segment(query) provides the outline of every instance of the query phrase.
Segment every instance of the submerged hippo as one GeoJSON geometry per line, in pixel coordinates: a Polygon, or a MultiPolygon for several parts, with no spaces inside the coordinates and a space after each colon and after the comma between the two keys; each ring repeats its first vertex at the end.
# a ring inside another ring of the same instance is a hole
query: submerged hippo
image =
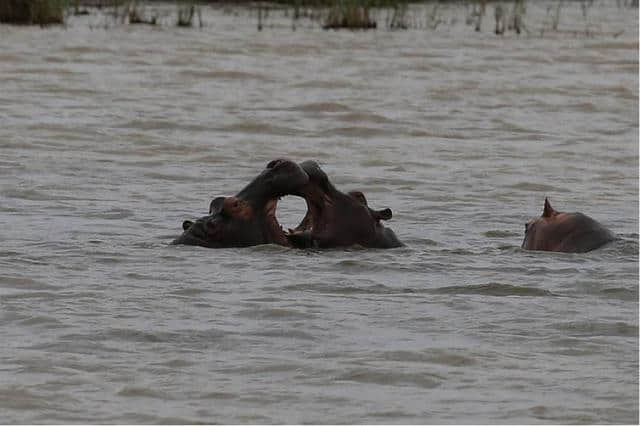
{"type": "Polygon", "coordinates": [[[375,211],[369,207],[363,193],[345,194],[337,190],[329,181],[326,175],[315,162],[308,161],[299,165],[291,160],[279,159],[269,163],[264,171],[234,197],[218,197],[211,202],[209,214],[195,221],[183,221],[183,235],[174,240],[173,244],[197,245],[214,248],[251,246],[269,243],[298,248],[315,247],[326,248],[355,246],[387,248],[402,245],[393,232],[379,222],[390,219],[392,214],[390,209],[375,211]],[[306,199],[308,210],[300,225],[286,233],[275,218],[278,200],[285,195],[296,195],[306,199]]]}
{"type": "Polygon", "coordinates": [[[611,232],[595,220],[581,213],[565,213],[554,210],[546,197],[542,217],[531,221],[525,225],[525,235],[522,245],[522,249],[581,253],[593,250],[615,239],[611,232]]]}

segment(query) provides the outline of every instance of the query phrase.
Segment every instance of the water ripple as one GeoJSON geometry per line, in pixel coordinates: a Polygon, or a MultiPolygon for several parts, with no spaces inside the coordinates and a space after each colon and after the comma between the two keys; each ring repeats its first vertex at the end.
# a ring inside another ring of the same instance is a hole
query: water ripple
{"type": "Polygon", "coordinates": [[[538,297],[555,296],[555,294],[548,290],[507,284],[495,283],[490,283],[488,284],[462,286],[451,286],[443,287],[433,290],[434,293],[443,294],[469,294],[493,296],[497,296],[501,297],[508,296],[538,297]]]}

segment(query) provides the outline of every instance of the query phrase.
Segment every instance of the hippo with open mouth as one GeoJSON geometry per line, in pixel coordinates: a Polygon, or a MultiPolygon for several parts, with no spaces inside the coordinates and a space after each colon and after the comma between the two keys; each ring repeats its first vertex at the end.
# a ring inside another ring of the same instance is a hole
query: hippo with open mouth
{"type": "Polygon", "coordinates": [[[613,233],[593,219],[581,213],[565,213],[554,210],[546,197],[542,216],[525,224],[525,235],[522,245],[522,249],[563,252],[582,253],[596,249],[615,239],[613,233]]]}
{"type": "Polygon", "coordinates": [[[265,169],[235,196],[215,198],[211,203],[208,215],[193,221],[183,221],[183,234],[174,240],[173,244],[195,245],[213,248],[244,247],[265,244],[276,244],[289,247],[304,248],[312,247],[329,248],[360,246],[364,247],[387,248],[403,246],[392,231],[379,223],[392,217],[391,209],[372,210],[361,192],[342,193],[330,183],[327,176],[314,161],[309,161],[299,164],[287,159],[278,159],[269,163],[265,169]],[[306,200],[308,210],[300,225],[286,233],[276,219],[277,200],[286,195],[300,196],[306,200]]]}
{"type": "Polygon", "coordinates": [[[292,246],[301,248],[312,247],[324,248],[358,246],[377,248],[393,248],[403,246],[392,230],[383,226],[380,220],[390,220],[393,213],[389,208],[377,211],[370,208],[363,193],[358,191],[354,191],[346,194],[338,190],[329,180],[327,176],[315,161],[306,161],[300,165],[309,178],[308,182],[295,190],[291,193],[305,199],[307,203],[307,213],[298,227],[290,231],[286,236],[292,246]]]}

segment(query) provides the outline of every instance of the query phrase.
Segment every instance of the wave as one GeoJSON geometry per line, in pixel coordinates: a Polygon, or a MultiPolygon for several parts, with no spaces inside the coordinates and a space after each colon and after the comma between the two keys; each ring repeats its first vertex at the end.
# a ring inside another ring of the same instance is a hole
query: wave
{"type": "Polygon", "coordinates": [[[535,297],[556,296],[557,295],[548,290],[508,284],[494,283],[487,284],[460,286],[451,286],[441,287],[432,291],[433,293],[442,294],[458,294],[463,295],[472,294],[494,296],[531,296],[535,297]]]}

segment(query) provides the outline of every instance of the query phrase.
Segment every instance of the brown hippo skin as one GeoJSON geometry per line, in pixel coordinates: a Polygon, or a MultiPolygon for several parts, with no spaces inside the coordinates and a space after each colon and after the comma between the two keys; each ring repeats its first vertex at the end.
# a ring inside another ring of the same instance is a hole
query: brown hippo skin
{"type": "Polygon", "coordinates": [[[279,198],[290,193],[294,189],[308,182],[308,176],[295,162],[280,159],[270,162],[265,170],[236,195],[231,197],[217,197],[210,204],[209,215],[199,218],[195,222],[187,220],[183,222],[183,234],[174,240],[172,244],[198,245],[211,248],[244,247],[271,243],[283,245],[290,245],[278,223],[275,214],[277,203],[279,198]]]}
{"type": "Polygon", "coordinates": [[[525,224],[525,235],[522,245],[523,249],[561,252],[582,253],[596,249],[615,239],[613,233],[593,219],[581,213],[567,213],[555,211],[546,197],[542,216],[525,224]]]}
{"type": "Polygon", "coordinates": [[[327,248],[356,246],[386,248],[403,246],[391,229],[383,226],[380,221],[390,219],[392,215],[391,209],[375,210],[369,208],[366,198],[361,192],[341,193],[329,181],[326,175],[314,161],[308,161],[299,165],[291,160],[279,159],[269,163],[266,169],[239,193],[231,197],[218,197],[211,202],[209,214],[195,221],[183,221],[183,235],[174,240],[173,244],[195,245],[213,248],[244,247],[270,243],[299,248],[317,247],[327,248]],[[284,231],[276,219],[277,200],[286,195],[296,195],[306,199],[308,210],[299,226],[294,230],[284,231]]]}
{"type": "Polygon", "coordinates": [[[393,213],[389,208],[377,211],[370,208],[363,193],[358,191],[354,191],[346,194],[335,188],[319,165],[313,161],[307,161],[299,164],[309,177],[309,181],[291,193],[303,197],[307,203],[307,213],[299,226],[289,232],[286,236],[292,246],[302,248],[310,247],[327,248],[358,246],[372,248],[391,248],[403,246],[392,230],[383,226],[381,220],[391,219],[393,213]]]}

